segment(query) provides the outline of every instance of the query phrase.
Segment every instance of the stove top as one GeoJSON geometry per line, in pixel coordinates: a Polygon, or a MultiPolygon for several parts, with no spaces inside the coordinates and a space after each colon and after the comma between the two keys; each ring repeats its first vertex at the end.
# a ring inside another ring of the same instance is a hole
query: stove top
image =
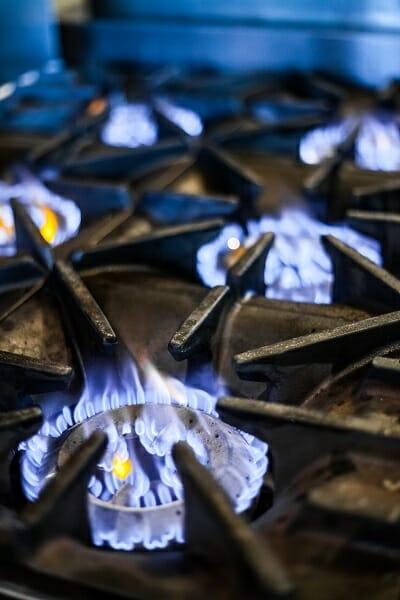
{"type": "Polygon", "coordinates": [[[396,82],[379,91],[309,73],[227,75],[223,73],[116,67],[89,81],[53,63],[0,88],[0,274],[0,372],[3,382],[0,414],[2,563],[0,569],[1,594],[11,598],[204,598],[209,594],[216,598],[399,598],[400,428],[397,396],[400,374],[399,188],[399,88],[396,82]]]}

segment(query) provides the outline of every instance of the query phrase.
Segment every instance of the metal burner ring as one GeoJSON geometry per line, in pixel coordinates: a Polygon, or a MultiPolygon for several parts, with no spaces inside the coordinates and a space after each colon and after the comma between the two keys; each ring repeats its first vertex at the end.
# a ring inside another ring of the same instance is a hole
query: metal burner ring
{"type": "Polygon", "coordinates": [[[58,467],[62,465],[75,449],[95,430],[105,431],[109,437],[109,445],[104,459],[99,466],[89,489],[89,513],[95,545],[108,545],[118,549],[130,550],[138,546],[149,549],[165,547],[172,541],[183,542],[183,491],[171,455],[172,445],[182,439],[191,445],[199,461],[209,468],[231,498],[237,512],[241,512],[247,508],[260,489],[267,464],[266,445],[255,438],[235,429],[216,418],[205,413],[186,408],[160,404],[147,404],[123,407],[95,415],[71,429],[60,449],[58,457],[58,467]],[[134,464],[128,480],[119,487],[116,476],[109,471],[112,458],[122,443],[123,448],[129,447],[129,458],[134,464]],[[123,486],[130,489],[130,498],[134,498],[136,507],[118,499],[123,486]],[[143,448],[148,458],[147,465],[148,473],[144,472],[143,461],[143,448]],[[115,494],[110,497],[114,484],[116,488],[115,494]]]}

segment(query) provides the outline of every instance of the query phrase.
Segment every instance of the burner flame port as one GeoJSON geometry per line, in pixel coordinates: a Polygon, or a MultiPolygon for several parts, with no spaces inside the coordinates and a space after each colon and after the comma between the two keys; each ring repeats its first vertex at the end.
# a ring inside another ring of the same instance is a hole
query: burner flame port
{"type": "Polygon", "coordinates": [[[205,392],[188,387],[176,379],[163,377],[151,366],[146,369],[147,379],[143,387],[133,364],[124,370],[125,379],[119,386],[109,381],[100,394],[94,382],[89,386],[73,410],[65,406],[62,410],[46,420],[38,434],[22,444],[22,483],[26,496],[31,500],[36,499],[47,481],[52,478],[76,447],[96,430],[104,431],[108,437],[108,445],[89,482],[88,506],[94,544],[122,550],[163,548],[174,542],[182,544],[184,507],[183,488],[172,457],[172,448],[178,441],[184,441],[191,446],[199,461],[210,470],[231,499],[236,512],[240,513],[248,509],[260,491],[268,465],[267,445],[253,436],[232,427],[220,420],[215,411],[215,399],[205,392]]]}

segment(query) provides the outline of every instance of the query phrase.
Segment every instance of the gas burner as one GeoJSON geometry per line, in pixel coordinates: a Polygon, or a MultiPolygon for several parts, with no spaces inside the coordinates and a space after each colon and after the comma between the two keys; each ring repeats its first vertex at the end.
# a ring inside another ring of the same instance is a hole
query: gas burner
{"type": "Polygon", "coordinates": [[[102,129],[101,138],[104,143],[110,146],[130,148],[136,148],[142,146],[153,146],[166,133],[178,135],[182,133],[195,137],[200,136],[203,130],[202,121],[198,114],[189,108],[175,104],[173,100],[160,96],[150,102],[140,101],[129,101],[117,97],[113,99],[109,117],[102,129]]]}
{"type": "Polygon", "coordinates": [[[117,146],[135,148],[143,145],[150,146],[154,144],[158,138],[158,126],[150,107],[144,103],[137,102],[133,103],[123,102],[116,102],[114,106],[112,107],[108,121],[104,125],[101,136],[104,143],[111,146],[117,146]]]}
{"type": "Polygon", "coordinates": [[[355,162],[359,167],[375,171],[395,171],[400,170],[400,134],[398,121],[391,117],[381,117],[369,115],[359,119],[350,117],[338,123],[330,124],[313,130],[305,134],[301,140],[299,151],[300,157],[303,162],[311,165],[316,164],[333,155],[337,146],[343,143],[355,128],[358,129],[355,142],[355,162]]]}
{"type": "Polygon", "coordinates": [[[183,543],[183,490],[172,456],[172,447],[179,442],[186,442],[193,450],[199,462],[209,469],[231,499],[236,512],[241,513],[248,509],[259,493],[267,467],[267,445],[253,436],[227,425],[217,417],[214,409],[215,399],[203,391],[190,388],[174,378],[163,378],[151,367],[146,368],[148,379],[145,388],[141,386],[136,370],[132,365],[129,371],[130,381],[125,381],[119,392],[111,387],[100,394],[85,393],[73,410],[67,407],[46,421],[36,435],[21,446],[24,451],[22,464],[23,486],[29,500],[37,500],[44,485],[52,479],[76,448],[95,431],[106,432],[108,439],[107,450],[99,462],[89,482],[89,511],[93,541],[98,546],[107,545],[120,550],[130,550],[143,547],[149,550],[165,547],[173,542],[183,543]]]}
{"type": "Polygon", "coordinates": [[[265,270],[265,281],[267,288],[267,297],[286,300],[294,300],[302,302],[330,303],[332,299],[333,274],[331,261],[325,251],[321,242],[322,236],[332,235],[380,266],[381,260],[379,243],[375,240],[359,233],[344,225],[328,225],[314,219],[303,210],[295,209],[286,209],[279,218],[263,217],[259,224],[259,232],[273,232],[275,236],[275,242],[268,255],[265,270]]]}
{"type": "Polygon", "coordinates": [[[8,184],[0,181],[0,254],[13,254],[15,250],[14,245],[15,236],[14,231],[14,221],[11,207],[9,202],[12,198],[16,198],[26,206],[29,214],[46,242],[54,246],[60,244],[78,233],[81,221],[81,215],[80,211],[74,202],[50,192],[39,180],[29,173],[24,172],[20,183],[8,184]]]}
{"type": "Polygon", "coordinates": [[[321,243],[321,236],[333,235],[377,264],[381,264],[381,259],[379,243],[375,240],[359,233],[344,225],[338,226],[324,224],[311,217],[303,208],[285,208],[279,217],[264,217],[257,221],[248,221],[247,226],[247,235],[239,225],[232,224],[225,226],[218,238],[200,248],[197,257],[197,269],[202,280],[207,286],[223,285],[226,280],[226,274],[229,267],[242,256],[246,248],[250,246],[264,233],[274,233],[275,238],[266,260],[264,278],[266,286],[266,296],[270,298],[293,300],[301,302],[330,303],[333,278],[331,262],[321,243]]]}

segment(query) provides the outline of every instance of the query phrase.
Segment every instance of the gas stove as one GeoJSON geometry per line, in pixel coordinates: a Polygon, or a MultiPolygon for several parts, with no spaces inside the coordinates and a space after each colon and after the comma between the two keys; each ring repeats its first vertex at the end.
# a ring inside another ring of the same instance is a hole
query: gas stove
{"type": "Polygon", "coordinates": [[[1,594],[11,598],[204,598],[208,595],[217,598],[397,598],[400,592],[400,423],[396,396],[400,379],[399,187],[399,86],[395,83],[378,91],[312,73],[226,75],[218,72],[112,66],[88,80],[52,62],[46,69],[25,74],[0,89],[0,139],[2,179],[0,190],[0,297],[1,449],[1,594]]]}

